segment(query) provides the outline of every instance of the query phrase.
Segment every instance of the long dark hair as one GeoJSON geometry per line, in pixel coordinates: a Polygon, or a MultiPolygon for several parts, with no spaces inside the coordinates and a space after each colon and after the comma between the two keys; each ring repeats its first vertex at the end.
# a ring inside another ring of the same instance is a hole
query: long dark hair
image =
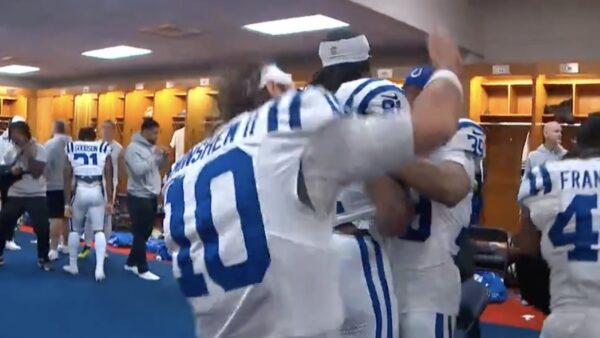
{"type": "MultiPolygon", "coordinates": [[[[368,59],[364,61],[349,63],[344,63],[328,66],[323,68],[315,74],[311,82],[312,85],[320,85],[332,92],[336,92],[343,83],[359,79],[366,76],[370,73],[370,64],[368,59]]],[[[339,30],[335,30],[329,33],[324,41],[335,41],[353,38],[361,35],[346,29],[339,30]]]]}
{"type": "Polygon", "coordinates": [[[11,136],[14,132],[19,132],[23,134],[28,138],[26,139],[30,139],[32,138],[31,131],[29,126],[26,122],[20,121],[17,122],[14,122],[9,124],[8,130],[8,134],[10,141],[11,139],[12,141],[11,136]]]}
{"type": "Polygon", "coordinates": [[[255,109],[266,102],[270,99],[269,93],[263,88],[259,88],[263,63],[257,62],[248,62],[225,73],[219,86],[219,93],[217,99],[217,103],[223,120],[227,121],[244,112],[255,109]]]}
{"type": "Polygon", "coordinates": [[[600,157],[600,114],[590,114],[585,122],[578,129],[576,138],[577,142],[577,147],[579,151],[580,157],[586,158],[587,157],[600,157]]]}

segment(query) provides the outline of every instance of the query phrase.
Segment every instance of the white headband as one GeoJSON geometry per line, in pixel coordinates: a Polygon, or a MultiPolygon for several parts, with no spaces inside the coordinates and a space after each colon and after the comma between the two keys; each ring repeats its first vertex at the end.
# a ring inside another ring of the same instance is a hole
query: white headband
{"type": "Polygon", "coordinates": [[[370,48],[369,43],[365,35],[362,35],[348,39],[344,39],[336,41],[329,41],[321,42],[319,46],[319,54],[323,67],[344,63],[351,63],[365,61],[369,59],[369,54],[370,48]]]}
{"type": "Polygon", "coordinates": [[[270,64],[263,67],[261,73],[261,77],[259,87],[261,89],[265,87],[268,82],[275,82],[273,83],[289,86],[293,86],[293,82],[291,74],[286,73],[284,72],[274,64],[270,64]]]}

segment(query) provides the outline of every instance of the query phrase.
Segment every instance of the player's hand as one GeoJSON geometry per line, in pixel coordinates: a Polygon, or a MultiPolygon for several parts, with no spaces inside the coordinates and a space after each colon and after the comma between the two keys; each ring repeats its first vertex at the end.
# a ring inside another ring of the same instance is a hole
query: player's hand
{"type": "Polygon", "coordinates": [[[11,171],[12,175],[17,176],[18,176],[23,173],[23,169],[21,167],[17,166],[13,166],[11,169],[11,171]]]}
{"type": "Polygon", "coordinates": [[[64,217],[67,218],[71,218],[72,216],[72,209],[70,205],[65,205],[64,210],[64,217]]]}
{"type": "Polygon", "coordinates": [[[429,56],[433,65],[437,69],[447,69],[452,71],[456,74],[459,75],[462,69],[462,57],[459,48],[451,37],[447,29],[444,27],[437,25],[429,36],[427,45],[428,43],[429,56]]]}
{"type": "Polygon", "coordinates": [[[169,152],[168,148],[167,148],[163,146],[157,145],[155,149],[155,150],[158,154],[163,155],[167,154],[169,152]]]}
{"type": "Polygon", "coordinates": [[[114,208],[112,203],[107,203],[106,206],[106,211],[107,215],[112,215],[114,211],[114,208]]]}

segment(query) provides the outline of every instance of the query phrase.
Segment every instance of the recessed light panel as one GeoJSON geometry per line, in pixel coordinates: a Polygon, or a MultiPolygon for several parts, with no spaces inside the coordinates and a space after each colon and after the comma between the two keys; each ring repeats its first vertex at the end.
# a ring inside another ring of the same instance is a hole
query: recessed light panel
{"type": "Polygon", "coordinates": [[[315,15],[289,18],[250,24],[243,26],[245,29],[269,35],[282,35],[306,32],[339,28],[350,26],[345,22],[320,14],[315,15]]]}

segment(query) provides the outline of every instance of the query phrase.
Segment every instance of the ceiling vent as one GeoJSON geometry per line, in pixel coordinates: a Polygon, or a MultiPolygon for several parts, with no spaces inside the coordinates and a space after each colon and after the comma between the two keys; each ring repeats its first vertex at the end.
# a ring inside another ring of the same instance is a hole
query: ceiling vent
{"type": "Polygon", "coordinates": [[[154,35],[166,38],[182,38],[191,37],[199,35],[203,33],[203,31],[195,29],[183,29],[175,26],[171,24],[163,24],[158,26],[149,28],[143,28],[139,30],[145,33],[154,35]]]}

